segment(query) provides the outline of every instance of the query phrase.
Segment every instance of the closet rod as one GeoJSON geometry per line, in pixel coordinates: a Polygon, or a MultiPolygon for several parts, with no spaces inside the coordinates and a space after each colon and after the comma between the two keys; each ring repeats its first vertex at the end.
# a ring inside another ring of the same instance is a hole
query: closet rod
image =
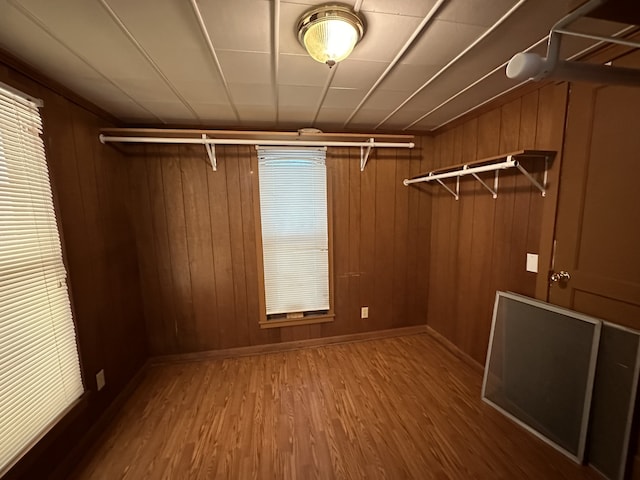
{"type": "Polygon", "coordinates": [[[387,148],[414,148],[415,144],[412,142],[401,143],[403,142],[347,141],[320,141],[286,140],[234,139],[212,138],[188,138],[154,137],[118,136],[107,136],[100,133],[99,138],[102,143],[110,142],[127,143],[183,144],[216,145],[253,145],[276,146],[317,146],[346,147],[364,147],[387,148]]]}
{"type": "Polygon", "coordinates": [[[496,170],[506,169],[519,166],[518,160],[513,160],[510,155],[506,161],[498,163],[469,168],[464,168],[448,172],[427,175],[422,177],[411,179],[405,179],[402,183],[406,186],[414,183],[427,182],[454,177],[458,177],[496,170]]]}

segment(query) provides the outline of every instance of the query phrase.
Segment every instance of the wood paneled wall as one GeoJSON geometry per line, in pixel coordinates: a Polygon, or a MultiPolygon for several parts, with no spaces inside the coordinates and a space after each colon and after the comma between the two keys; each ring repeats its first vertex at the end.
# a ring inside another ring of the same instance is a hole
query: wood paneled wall
{"type": "MultiPolygon", "coordinates": [[[[81,410],[73,413],[71,420],[41,441],[5,478],[49,478],[54,468],[71,450],[79,445],[83,437],[142,366],[147,356],[146,342],[133,229],[127,214],[128,177],[125,163],[114,149],[101,145],[98,140],[98,129],[106,125],[106,121],[0,62],[0,81],[43,100],[44,141],[60,226],[78,337],[79,349],[85,386],[89,392],[81,410]],[[95,374],[101,369],[105,370],[106,388],[96,393],[95,374]]],[[[64,468],[59,473],[59,478],[67,478],[64,468]]]]}
{"type": "MultiPolygon", "coordinates": [[[[558,152],[549,174],[547,197],[543,198],[524,176],[513,169],[499,173],[499,196],[494,200],[490,193],[470,175],[460,179],[460,199],[456,201],[453,196],[437,184],[429,186],[432,197],[431,261],[427,323],[478,362],[484,364],[496,290],[507,290],[530,296],[546,297],[546,270],[538,274],[526,272],[526,252],[540,254],[540,266],[547,265],[550,258],[567,99],[567,84],[547,86],[482,114],[436,136],[430,168],[448,166],[522,149],[554,150],[558,152]]],[[[481,175],[491,186],[493,172],[481,175]]],[[[529,163],[526,168],[536,168],[529,163]]]]}
{"type": "Polygon", "coordinates": [[[431,197],[402,185],[402,180],[424,169],[423,153],[431,150],[431,138],[413,150],[377,149],[362,173],[359,168],[360,149],[328,149],[327,166],[333,202],[335,321],[330,323],[266,329],[259,329],[258,279],[254,206],[252,159],[256,149],[246,146],[217,147],[218,171],[212,172],[202,147],[152,147],[127,158],[132,192],[132,214],[137,231],[138,249],[150,351],[152,355],[174,354],[280,342],[369,331],[424,323],[426,317],[431,197]],[[369,319],[360,319],[360,306],[369,306],[369,319]]]}

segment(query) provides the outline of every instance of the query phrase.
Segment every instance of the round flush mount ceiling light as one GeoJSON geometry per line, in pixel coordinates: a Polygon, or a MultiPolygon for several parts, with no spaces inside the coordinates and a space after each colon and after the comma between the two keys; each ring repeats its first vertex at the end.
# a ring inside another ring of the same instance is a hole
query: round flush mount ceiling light
{"type": "Polygon", "coordinates": [[[297,27],[298,39],[313,59],[319,62],[327,64],[330,68],[347,57],[364,34],[364,22],[357,14],[347,7],[338,5],[324,5],[308,11],[299,19],[297,27]]]}

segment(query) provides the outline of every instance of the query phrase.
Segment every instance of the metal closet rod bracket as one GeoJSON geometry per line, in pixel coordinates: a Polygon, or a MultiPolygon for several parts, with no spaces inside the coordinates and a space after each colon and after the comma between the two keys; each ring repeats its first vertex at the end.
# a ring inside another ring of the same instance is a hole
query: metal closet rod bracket
{"type": "MultiPolygon", "coordinates": [[[[213,171],[217,171],[217,161],[215,148],[215,144],[204,143],[205,148],[207,152],[210,162],[213,171]]],[[[202,139],[204,140],[208,139],[207,135],[206,134],[202,134],[202,139]]]]}
{"type": "MultiPolygon", "coordinates": [[[[366,165],[371,151],[372,149],[372,145],[366,146],[366,153],[365,151],[365,147],[363,146],[360,147],[360,156],[361,154],[360,169],[362,171],[364,171],[366,165]]],[[[369,138],[368,143],[372,144],[375,142],[374,138],[369,138]]]]}

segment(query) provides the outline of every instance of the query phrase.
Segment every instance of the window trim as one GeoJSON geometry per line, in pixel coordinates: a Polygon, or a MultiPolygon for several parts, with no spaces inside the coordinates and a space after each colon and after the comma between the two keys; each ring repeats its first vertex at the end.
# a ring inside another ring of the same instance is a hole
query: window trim
{"type": "Polygon", "coordinates": [[[329,160],[330,156],[326,155],[325,161],[327,192],[327,222],[329,301],[329,310],[325,313],[306,316],[302,318],[280,319],[268,320],[266,313],[266,301],[264,269],[261,215],[259,181],[258,154],[257,149],[252,149],[251,163],[254,217],[256,244],[256,255],[258,275],[259,313],[258,323],[261,329],[277,328],[284,327],[334,322],[335,318],[334,287],[334,263],[333,218],[332,171],[329,160]]]}

